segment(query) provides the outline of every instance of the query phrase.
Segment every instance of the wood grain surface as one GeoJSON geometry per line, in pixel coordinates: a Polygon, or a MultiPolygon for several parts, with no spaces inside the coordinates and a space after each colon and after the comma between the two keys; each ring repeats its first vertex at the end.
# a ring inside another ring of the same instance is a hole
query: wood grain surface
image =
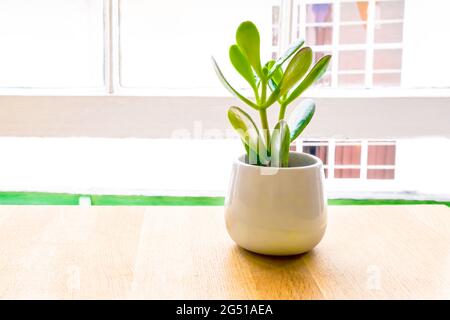
{"type": "Polygon", "coordinates": [[[279,258],[257,255],[238,248],[226,234],[222,207],[118,207],[46,206],[0,206],[0,298],[41,299],[336,299],[345,298],[366,299],[450,298],[450,208],[444,206],[417,205],[413,206],[330,206],[328,230],[322,242],[311,252],[298,256],[279,258]]]}

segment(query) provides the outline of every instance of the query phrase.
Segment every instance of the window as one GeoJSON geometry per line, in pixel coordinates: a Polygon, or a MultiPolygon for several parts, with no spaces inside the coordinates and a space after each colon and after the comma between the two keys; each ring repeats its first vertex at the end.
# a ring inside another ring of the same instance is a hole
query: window
{"type": "Polygon", "coordinates": [[[104,86],[104,81],[103,8],[103,0],[73,0],[69,1],[53,0],[1,0],[0,5],[0,38],[1,42],[0,57],[0,88],[96,88],[104,86]]]}
{"type": "Polygon", "coordinates": [[[272,8],[272,59],[276,59],[278,55],[278,53],[280,46],[281,23],[281,6],[279,5],[273,5],[272,8]]]}
{"type": "MultiPolygon", "coordinates": [[[[55,137],[64,140],[48,147],[49,152],[69,143],[67,137],[110,138],[137,138],[134,154],[122,145],[127,161],[139,161],[144,168],[152,159],[154,166],[139,183],[126,182],[126,174],[115,182],[114,167],[121,165],[115,146],[111,146],[109,155],[115,159],[98,177],[95,187],[126,186],[137,189],[162,186],[169,191],[185,189],[192,185],[196,170],[209,170],[194,189],[202,193],[204,189],[222,191],[228,178],[229,164],[243,149],[230,127],[226,117],[227,107],[238,102],[220,84],[211,67],[210,56],[214,55],[231,82],[244,93],[248,85],[234,71],[228,60],[228,48],[234,41],[236,26],[243,20],[254,20],[261,32],[263,59],[277,58],[297,37],[304,37],[315,50],[315,61],[325,54],[334,54],[330,68],[314,89],[305,92],[305,96],[313,96],[317,104],[316,116],[302,136],[305,140],[294,148],[315,154],[324,160],[329,190],[339,191],[348,186],[355,190],[396,190],[440,194],[447,193],[446,179],[436,182],[444,174],[448,176],[449,99],[450,75],[450,42],[446,41],[450,24],[448,17],[449,1],[357,0],[237,0],[219,1],[197,0],[150,1],[140,0],[1,0],[0,8],[0,137],[55,137]],[[177,174],[164,184],[166,159],[176,160],[180,150],[196,157],[188,157],[190,172],[179,168],[177,174]],[[425,161],[434,153],[439,164],[426,176],[425,161]],[[174,139],[176,130],[187,132],[190,139],[174,139]],[[155,150],[162,150],[170,155],[153,160],[155,150]],[[149,182],[158,173],[160,178],[149,182]]],[[[72,157],[75,162],[82,158],[85,167],[97,164],[82,177],[75,170],[72,177],[88,188],[90,179],[104,161],[93,161],[102,145],[82,140],[79,145],[73,141],[82,156],[88,149],[89,157],[72,157]]],[[[5,187],[28,187],[29,177],[19,165],[16,174],[22,179],[8,178],[10,164],[18,163],[15,138],[11,138],[1,181],[5,187]],[[20,185],[8,184],[20,180],[20,185]]],[[[24,143],[22,163],[25,167],[36,153],[45,158],[39,147],[29,148],[24,143]]],[[[62,179],[51,182],[56,189],[62,180],[67,188],[71,183],[62,179]]],[[[276,117],[277,106],[269,111],[269,117],[276,117]]],[[[136,165],[134,178],[142,174],[136,165]]],[[[36,146],[49,142],[36,139],[36,146]]]]}
{"type": "Polygon", "coordinates": [[[176,95],[199,95],[222,96],[227,94],[211,70],[210,55],[216,57],[226,75],[236,87],[243,89],[249,87],[234,71],[228,62],[228,48],[234,41],[235,28],[242,20],[253,20],[261,31],[263,60],[277,57],[292,41],[304,36],[308,45],[313,47],[316,60],[325,54],[333,54],[331,66],[318,85],[323,87],[344,88],[448,88],[450,84],[450,73],[440,71],[450,69],[450,61],[446,58],[450,52],[446,31],[450,26],[445,15],[448,3],[432,1],[409,2],[402,0],[251,0],[243,2],[238,0],[219,1],[197,0],[150,1],[140,0],[43,0],[38,3],[31,0],[5,0],[0,3],[0,36],[2,43],[0,54],[0,90],[19,88],[23,90],[36,88],[57,89],[77,88],[82,90],[96,88],[107,94],[142,92],[148,95],[156,95],[165,89],[176,95]]]}
{"type": "Polygon", "coordinates": [[[360,179],[364,180],[385,179],[390,180],[395,179],[395,165],[396,141],[346,140],[322,140],[318,141],[310,140],[299,142],[298,147],[302,151],[319,157],[324,162],[325,174],[327,179],[360,179]]]}
{"type": "Polygon", "coordinates": [[[246,87],[245,83],[234,71],[230,65],[228,57],[228,50],[235,40],[235,31],[240,22],[250,19],[256,23],[261,33],[262,56],[267,60],[278,50],[280,13],[279,1],[269,1],[251,0],[247,1],[235,0],[220,1],[200,0],[147,1],[141,0],[119,1],[120,27],[120,86],[127,88],[189,89],[213,88],[223,90],[212,69],[210,56],[214,55],[230,80],[242,87],[246,87]]]}
{"type": "Polygon", "coordinates": [[[401,85],[402,49],[404,4],[404,0],[364,1],[309,1],[296,1],[297,14],[293,29],[297,37],[305,37],[307,43],[322,54],[331,52],[333,56],[333,64],[330,69],[330,76],[322,84],[327,86],[338,87],[378,87],[382,86],[397,87],[401,85]]]}
{"type": "Polygon", "coordinates": [[[368,145],[367,168],[367,179],[395,179],[395,159],[396,147],[395,142],[385,143],[387,142],[378,142],[369,142],[368,145]]]}

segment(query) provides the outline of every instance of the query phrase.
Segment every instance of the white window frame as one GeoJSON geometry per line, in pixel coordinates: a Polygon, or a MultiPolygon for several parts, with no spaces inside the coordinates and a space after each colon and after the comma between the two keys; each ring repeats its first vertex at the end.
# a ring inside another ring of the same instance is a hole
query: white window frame
{"type": "MultiPolygon", "coordinates": [[[[334,61],[331,72],[331,88],[338,88],[338,76],[345,74],[353,75],[360,74],[364,74],[364,87],[368,88],[372,88],[373,84],[373,75],[378,74],[395,73],[401,75],[401,69],[373,70],[374,51],[382,49],[403,49],[403,43],[375,43],[375,24],[382,24],[403,23],[403,19],[389,20],[376,20],[375,13],[376,10],[375,5],[377,0],[366,0],[368,3],[368,8],[366,42],[359,44],[340,44],[340,27],[352,25],[364,25],[364,22],[354,21],[346,21],[342,22],[340,18],[341,7],[342,3],[352,3],[357,0],[341,0],[337,1],[329,0],[288,0],[292,2],[292,12],[293,12],[291,24],[297,26],[297,24],[301,35],[306,35],[306,27],[323,26],[327,26],[332,27],[332,45],[312,45],[311,47],[314,51],[325,52],[331,52],[334,61]],[[314,23],[306,23],[306,6],[314,3],[333,3],[333,9],[332,13],[333,17],[332,22],[314,23]],[[364,70],[349,70],[339,71],[338,64],[340,51],[354,51],[360,50],[365,52],[366,58],[364,70]],[[295,9],[300,7],[300,11],[295,9]]],[[[297,28],[291,28],[291,38],[297,37],[297,28]]],[[[392,1],[401,1],[399,0],[389,0],[392,1]]]]}
{"type": "MultiPolygon", "coordinates": [[[[191,129],[195,122],[202,121],[205,128],[230,130],[225,116],[228,106],[241,102],[223,93],[180,91],[175,92],[171,90],[154,92],[150,90],[139,91],[121,88],[119,78],[120,61],[119,34],[119,0],[104,0],[104,16],[105,64],[104,68],[105,86],[102,90],[72,89],[0,89],[0,136],[59,136],[124,137],[166,138],[171,137],[174,130],[181,128],[191,129]]],[[[385,139],[424,136],[443,136],[450,137],[450,130],[448,122],[450,118],[450,89],[335,89],[311,88],[304,97],[315,97],[318,108],[315,118],[304,134],[305,138],[325,138],[385,139]]],[[[293,0],[281,0],[281,12],[280,41],[282,48],[287,46],[292,39],[293,0]]]]}

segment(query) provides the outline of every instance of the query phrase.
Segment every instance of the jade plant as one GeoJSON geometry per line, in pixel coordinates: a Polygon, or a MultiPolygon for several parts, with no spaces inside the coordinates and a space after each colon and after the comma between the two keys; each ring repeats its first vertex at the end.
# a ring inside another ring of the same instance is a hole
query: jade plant
{"type": "Polygon", "coordinates": [[[313,53],[311,47],[303,47],[304,43],[303,39],[296,41],[276,60],[270,60],[264,64],[261,63],[260,50],[260,36],[257,27],[250,21],[245,21],[238,26],[236,33],[236,44],[230,45],[229,56],[231,63],[236,70],[248,83],[254,94],[254,98],[248,98],[235,89],[224,76],[215,59],[212,58],[215,71],[225,88],[247,105],[259,112],[262,130],[260,130],[250,115],[237,106],[230,107],[228,111],[228,118],[232,126],[236,130],[244,145],[246,152],[246,158],[249,163],[262,166],[283,167],[289,166],[289,146],[302,132],[309,123],[315,111],[315,103],[310,99],[305,99],[294,108],[290,114],[289,118],[285,120],[287,107],[299,98],[301,94],[324,74],[331,59],[331,55],[325,55],[313,64],[313,53]],[[267,109],[277,103],[279,107],[278,120],[272,131],[269,126],[267,114],[267,109]]]}

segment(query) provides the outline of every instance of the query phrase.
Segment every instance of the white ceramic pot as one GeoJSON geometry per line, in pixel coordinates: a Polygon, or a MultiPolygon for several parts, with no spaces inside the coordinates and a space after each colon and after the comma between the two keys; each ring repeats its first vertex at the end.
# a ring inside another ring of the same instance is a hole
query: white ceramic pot
{"type": "Polygon", "coordinates": [[[324,193],[324,176],[322,160],[309,154],[290,152],[289,167],[283,168],[273,168],[261,167],[245,163],[245,156],[241,156],[233,165],[229,190],[225,202],[225,216],[227,229],[230,236],[239,246],[253,252],[270,255],[294,255],[309,251],[317,245],[324,235],[327,223],[327,210],[326,197],[324,193]]]}

